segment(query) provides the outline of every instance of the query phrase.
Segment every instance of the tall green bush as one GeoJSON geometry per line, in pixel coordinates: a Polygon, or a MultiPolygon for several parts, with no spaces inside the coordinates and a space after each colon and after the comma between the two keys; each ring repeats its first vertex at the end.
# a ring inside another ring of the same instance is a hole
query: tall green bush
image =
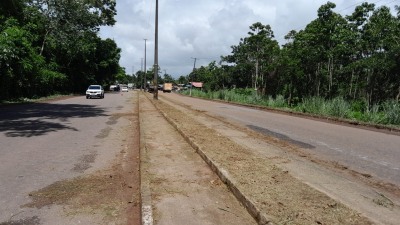
{"type": "Polygon", "coordinates": [[[392,101],[387,101],[384,103],[383,104],[383,112],[385,116],[386,122],[388,124],[400,125],[400,103],[394,100],[390,100],[392,101]]]}
{"type": "Polygon", "coordinates": [[[345,101],[342,97],[337,97],[328,102],[326,111],[328,115],[341,118],[346,118],[349,116],[351,109],[351,107],[349,103],[345,101]]]}

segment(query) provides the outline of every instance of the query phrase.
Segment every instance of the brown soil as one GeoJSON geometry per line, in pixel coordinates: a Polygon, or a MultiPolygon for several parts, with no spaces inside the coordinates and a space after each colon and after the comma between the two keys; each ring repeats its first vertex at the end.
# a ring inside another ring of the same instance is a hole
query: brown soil
{"type": "Polygon", "coordinates": [[[160,225],[171,225],[169,224],[182,225],[226,224],[235,225],[253,225],[257,223],[235,198],[229,191],[229,190],[196,152],[173,127],[165,119],[162,115],[146,97],[141,94],[140,103],[141,151],[141,156],[142,168],[141,166],[142,190],[143,224],[151,224],[150,221],[160,225]]]}
{"type": "MultiPolygon", "coordinates": [[[[133,113],[125,114],[116,114],[111,117],[116,119],[122,117],[131,121],[130,126],[123,126],[121,134],[126,136],[121,138],[127,142],[122,145],[116,142],[114,146],[120,146],[121,150],[114,160],[111,166],[106,169],[100,170],[88,175],[84,175],[70,180],[65,180],[54,183],[42,189],[29,194],[33,202],[25,205],[25,207],[33,207],[40,208],[53,205],[63,205],[67,216],[91,215],[101,216],[103,224],[118,224],[139,225],[141,220],[140,213],[140,175],[139,142],[138,107],[135,107],[133,113]]],[[[88,166],[84,163],[81,165],[76,165],[74,170],[86,170],[88,166]]],[[[83,160],[87,163],[93,162],[92,155],[86,155],[83,160]]],[[[137,98],[134,103],[137,106],[137,98]]]]}
{"type": "MultiPolygon", "coordinates": [[[[254,152],[234,142],[217,131],[198,122],[193,117],[205,117],[204,113],[192,110],[191,113],[183,112],[172,106],[161,101],[152,101],[156,106],[194,145],[212,161],[227,172],[234,182],[236,187],[266,216],[268,221],[274,224],[371,224],[373,223],[356,211],[333,199],[293,177],[289,172],[278,167],[276,159],[262,157],[254,152]]],[[[209,117],[208,120],[213,119],[209,117]]]]}

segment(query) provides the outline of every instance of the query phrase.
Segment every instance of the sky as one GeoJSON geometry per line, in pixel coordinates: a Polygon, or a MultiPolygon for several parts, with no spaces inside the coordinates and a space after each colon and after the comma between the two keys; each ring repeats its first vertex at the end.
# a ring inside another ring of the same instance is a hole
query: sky
{"type": "MultiPolygon", "coordinates": [[[[265,25],[270,25],[276,39],[281,45],[285,43],[284,37],[289,31],[294,30],[298,31],[305,28],[308,23],[317,18],[317,11],[320,6],[329,2],[324,0],[181,0],[159,0],[158,37],[158,62],[162,74],[168,74],[175,78],[188,75],[194,67],[206,66],[213,61],[219,62],[221,56],[230,55],[232,50],[231,46],[239,45],[240,39],[248,36],[249,28],[253,23],[260,22],[265,25]]],[[[155,33],[155,0],[117,0],[117,7],[116,24],[111,27],[102,27],[99,34],[102,39],[112,38],[122,50],[121,54],[120,65],[125,68],[127,74],[135,73],[143,69],[145,60],[147,69],[151,68],[154,63],[155,33]]],[[[366,0],[329,0],[337,5],[334,11],[343,15],[350,15],[356,7],[366,0]]],[[[378,7],[384,5],[393,9],[395,5],[400,5],[400,0],[370,0],[369,3],[374,3],[378,7]]]]}

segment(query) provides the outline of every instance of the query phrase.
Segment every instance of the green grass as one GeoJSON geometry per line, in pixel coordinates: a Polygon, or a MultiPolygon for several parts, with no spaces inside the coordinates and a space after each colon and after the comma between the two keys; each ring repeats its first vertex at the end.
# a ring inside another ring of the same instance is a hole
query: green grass
{"type": "MultiPolygon", "coordinates": [[[[348,102],[344,98],[340,97],[328,100],[318,97],[312,97],[303,99],[303,101],[294,106],[288,105],[287,101],[284,97],[280,95],[273,98],[271,96],[263,97],[257,94],[257,92],[252,89],[244,89],[222,90],[211,92],[206,92],[194,89],[190,92],[192,96],[209,99],[214,99],[245,104],[255,105],[300,112],[310,114],[345,119],[373,124],[391,125],[400,126],[400,103],[394,100],[384,102],[379,105],[375,105],[368,107],[367,104],[362,101],[348,102]]],[[[181,94],[189,95],[190,91],[186,90],[181,94]]]]}

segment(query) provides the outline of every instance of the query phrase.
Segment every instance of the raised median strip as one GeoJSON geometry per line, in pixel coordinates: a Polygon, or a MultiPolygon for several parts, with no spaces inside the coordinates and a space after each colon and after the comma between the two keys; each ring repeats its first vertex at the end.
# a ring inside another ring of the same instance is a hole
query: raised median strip
{"type": "Polygon", "coordinates": [[[317,224],[371,224],[370,221],[359,213],[332,199],[326,195],[314,189],[291,176],[288,172],[281,169],[274,164],[275,162],[259,156],[253,152],[237,144],[210,128],[204,125],[199,123],[189,115],[161,101],[153,101],[153,103],[164,116],[191,145],[202,157],[228,187],[235,196],[255,219],[260,224],[279,224],[283,223],[304,224],[316,223],[317,224]]]}

